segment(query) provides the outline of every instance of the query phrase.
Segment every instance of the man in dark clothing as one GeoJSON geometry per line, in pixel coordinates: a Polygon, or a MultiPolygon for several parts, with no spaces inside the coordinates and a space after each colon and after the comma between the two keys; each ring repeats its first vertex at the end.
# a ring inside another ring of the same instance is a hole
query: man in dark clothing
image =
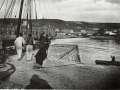
{"type": "Polygon", "coordinates": [[[44,38],[44,34],[46,33],[42,32],[40,35],[39,41],[41,42],[44,38]]]}
{"type": "Polygon", "coordinates": [[[46,37],[46,43],[45,41],[46,45],[46,52],[48,56],[48,51],[49,45],[51,42],[49,37],[48,36],[47,34],[46,37]]]}
{"type": "Polygon", "coordinates": [[[46,44],[46,40],[45,33],[41,34],[42,36],[40,38],[40,43],[39,50],[35,56],[36,60],[36,62],[34,66],[34,67],[38,67],[41,68],[43,64],[43,62],[47,56],[46,51],[47,49],[46,44]]]}

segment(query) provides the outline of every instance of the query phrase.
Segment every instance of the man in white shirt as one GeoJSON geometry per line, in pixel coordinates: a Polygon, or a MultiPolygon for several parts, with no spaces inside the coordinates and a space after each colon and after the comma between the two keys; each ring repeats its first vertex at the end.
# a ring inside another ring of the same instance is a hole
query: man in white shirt
{"type": "Polygon", "coordinates": [[[21,60],[22,50],[22,45],[26,44],[25,43],[25,41],[23,37],[22,38],[23,34],[21,32],[19,36],[20,37],[17,37],[14,43],[14,45],[15,45],[18,56],[18,61],[21,60]]]}
{"type": "Polygon", "coordinates": [[[34,39],[31,34],[29,34],[27,39],[26,42],[27,47],[26,45],[26,51],[27,61],[29,61],[33,58],[32,57],[33,46],[35,43],[34,39]]]}

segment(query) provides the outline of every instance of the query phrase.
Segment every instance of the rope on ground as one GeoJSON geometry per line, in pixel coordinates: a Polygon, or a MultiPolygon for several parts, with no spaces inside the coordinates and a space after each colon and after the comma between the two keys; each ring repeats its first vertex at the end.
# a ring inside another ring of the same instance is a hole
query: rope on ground
{"type": "Polygon", "coordinates": [[[91,61],[94,61],[85,55],[85,54],[81,53],[82,54],[91,61]]]}
{"type": "MultiPolygon", "coordinates": [[[[84,64],[82,63],[78,62],[80,63],[69,64],[63,65],[54,66],[46,67],[42,67],[43,69],[46,68],[50,68],[63,67],[68,66],[77,65],[84,64]]],[[[39,71],[39,68],[38,69],[39,71]]],[[[28,71],[28,70],[27,69],[27,71],[28,71]]]]}

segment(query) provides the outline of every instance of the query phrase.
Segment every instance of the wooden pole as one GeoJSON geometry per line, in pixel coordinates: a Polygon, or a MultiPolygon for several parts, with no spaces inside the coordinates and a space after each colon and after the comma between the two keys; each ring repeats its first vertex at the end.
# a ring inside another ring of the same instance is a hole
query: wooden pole
{"type": "Polygon", "coordinates": [[[19,15],[18,23],[17,30],[17,38],[19,35],[20,31],[21,19],[23,6],[24,0],[21,0],[20,10],[19,15]]]}
{"type": "Polygon", "coordinates": [[[31,7],[32,1],[30,0],[30,34],[32,34],[32,23],[31,18],[32,14],[31,16],[32,8],[31,7]]]}
{"type": "Polygon", "coordinates": [[[26,38],[28,34],[28,12],[27,15],[27,20],[26,31],[26,38]]]}

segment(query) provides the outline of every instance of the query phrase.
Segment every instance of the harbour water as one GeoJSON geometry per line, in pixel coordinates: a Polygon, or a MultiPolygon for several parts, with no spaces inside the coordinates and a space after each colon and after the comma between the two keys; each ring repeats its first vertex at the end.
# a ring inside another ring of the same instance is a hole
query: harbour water
{"type": "Polygon", "coordinates": [[[67,44],[78,45],[79,49],[79,53],[81,60],[82,63],[89,64],[95,64],[95,60],[102,60],[111,61],[111,55],[114,55],[116,59],[116,61],[120,61],[120,41],[110,40],[95,40],[87,38],[70,38],[68,39],[57,39],[52,41],[51,45],[56,44],[67,44]]]}

